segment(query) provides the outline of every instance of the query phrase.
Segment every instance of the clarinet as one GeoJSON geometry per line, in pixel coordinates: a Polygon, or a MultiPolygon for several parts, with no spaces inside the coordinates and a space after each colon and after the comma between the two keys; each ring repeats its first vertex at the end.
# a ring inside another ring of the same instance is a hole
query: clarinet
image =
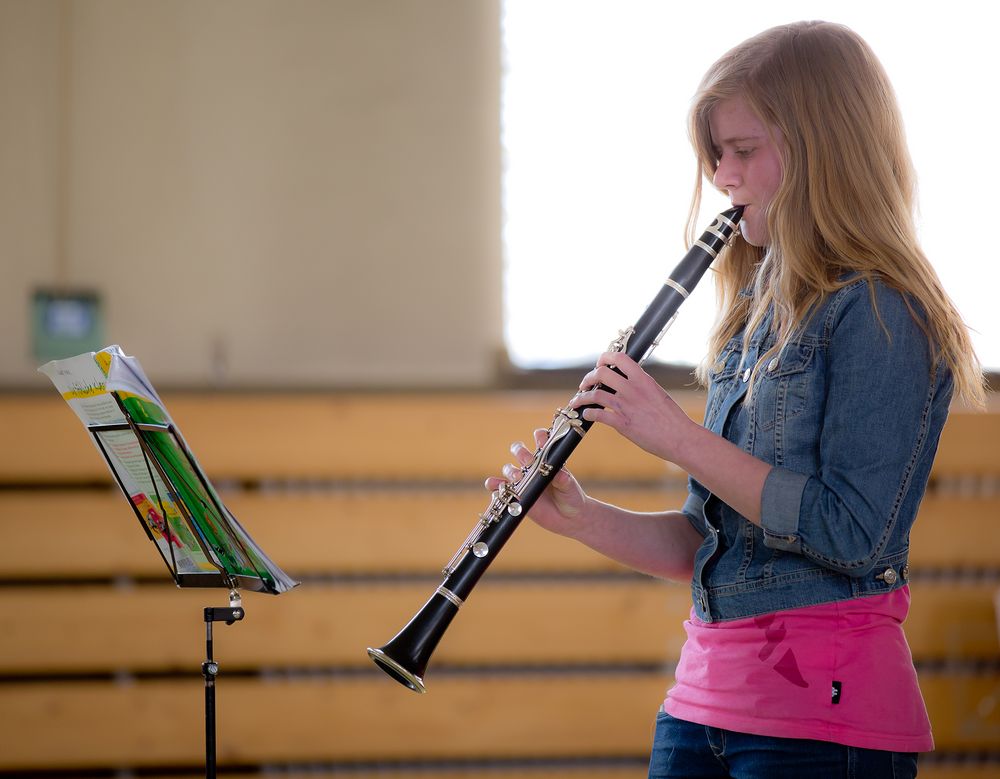
{"type": "MultiPolygon", "coordinates": [[[[536,450],[532,460],[515,483],[505,483],[492,494],[491,502],[466,540],[443,570],[445,579],[422,608],[393,639],[380,648],[367,648],[368,656],[388,675],[413,691],[426,693],[423,677],[431,655],[453,619],[481,577],[516,529],[528,511],[564,464],[594,422],[582,418],[582,408],[574,409],[571,402],[557,411],[545,443],[536,450]]],[[[741,206],[721,212],[685,255],[635,325],[621,332],[609,347],[609,351],[625,352],[640,364],[655,348],[675,317],[677,311],[716,257],[735,235],[743,210],[741,206]]]]}

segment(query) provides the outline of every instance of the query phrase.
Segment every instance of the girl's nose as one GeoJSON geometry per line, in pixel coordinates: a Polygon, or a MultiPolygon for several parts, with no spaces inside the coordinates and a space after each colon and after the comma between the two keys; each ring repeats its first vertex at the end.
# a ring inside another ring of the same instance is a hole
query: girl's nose
{"type": "Polygon", "coordinates": [[[724,154],[719,162],[713,178],[713,182],[717,188],[728,190],[739,185],[740,181],[737,166],[731,156],[724,154]]]}

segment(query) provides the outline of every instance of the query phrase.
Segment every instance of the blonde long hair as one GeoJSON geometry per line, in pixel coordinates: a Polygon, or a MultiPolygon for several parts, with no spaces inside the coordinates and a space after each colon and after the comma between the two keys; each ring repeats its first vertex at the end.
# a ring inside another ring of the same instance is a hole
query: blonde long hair
{"type": "Polygon", "coordinates": [[[956,396],[981,407],[985,399],[984,378],[966,327],[918,243],[914,224],[915,178],[893,89],[879,61],[862,38],[845,26],[823,22],[802,22],[772,28],[742,43],[719,59],[702,80],[690,114],[690,133],[700,166],[692,204],[689,233],[692,238],[701,197],[702,175],[711,180],[719,163],[709,128],[710,113],[720,101],[740,96],[765,124],[780,131],[783,168],[782,180],[766,214],[771,244],[764,251],[739,239],[716,263],[720,316],[710,338],[709,359],[698,370],[699,379],[707,383],[709,363],[744,326],[746,339],[772,305],[777,336],[775,347],[757,363],[764,364],[785,346],[818,302],[843,285],[845,272],[860,273],[870,281],[876,277],[911,296],[924,315],[917,318],[927,334],[934,363],[942,357],[954,375],[956,396]],[[755,291],[752,297],[738,294],[747,287],[755,291]]]}

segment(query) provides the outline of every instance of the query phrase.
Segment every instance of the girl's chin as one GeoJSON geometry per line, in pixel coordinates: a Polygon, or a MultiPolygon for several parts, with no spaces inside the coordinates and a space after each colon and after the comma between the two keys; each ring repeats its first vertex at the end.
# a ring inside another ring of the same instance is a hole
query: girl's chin
{"type": "Polygon", "coordinates": [[[767,232],[766,227],[761,226],[745,218],[740,223],[740,228],[742,236],[746,242],[754,246],[761,247],[766,246],[768,242],[767,232]]]}

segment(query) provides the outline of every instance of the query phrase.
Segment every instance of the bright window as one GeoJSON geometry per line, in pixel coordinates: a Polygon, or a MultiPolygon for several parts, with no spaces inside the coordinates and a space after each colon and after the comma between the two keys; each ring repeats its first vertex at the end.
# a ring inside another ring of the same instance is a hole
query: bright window
{"type": "MultiPolygon", "coordinates": [[[[999,124],[993,77],[994,32],[1000,21],[1000,6],[960,1],[946,5],[860,1],[684,4],[647,0],[505,0],[503,24],[505,65],[503,95],[505,289],[504,296],[505,339],[510,358],[521,367],[551,367],[589,362],[643,311],[684,252],[684,227],[696,170],[685,127],[689,101],[705,69],[728,48],[766,27],[798,19],[819,18],[848,24],[868,40],[884,64],[897,91],[920,184],[919,229],[922,243],[948,290],[972,328],[979,357],[989,368],[1000,369],[1000,332],[996,300],[1000,275],[992,137],[999,124]]],[[[685,305],[655,355],[660,360],[695,365],[702,357],[716,302],[709,274],[685,305]]],[[[707,188],[699,230],[729,203],[707,188]]]]}

